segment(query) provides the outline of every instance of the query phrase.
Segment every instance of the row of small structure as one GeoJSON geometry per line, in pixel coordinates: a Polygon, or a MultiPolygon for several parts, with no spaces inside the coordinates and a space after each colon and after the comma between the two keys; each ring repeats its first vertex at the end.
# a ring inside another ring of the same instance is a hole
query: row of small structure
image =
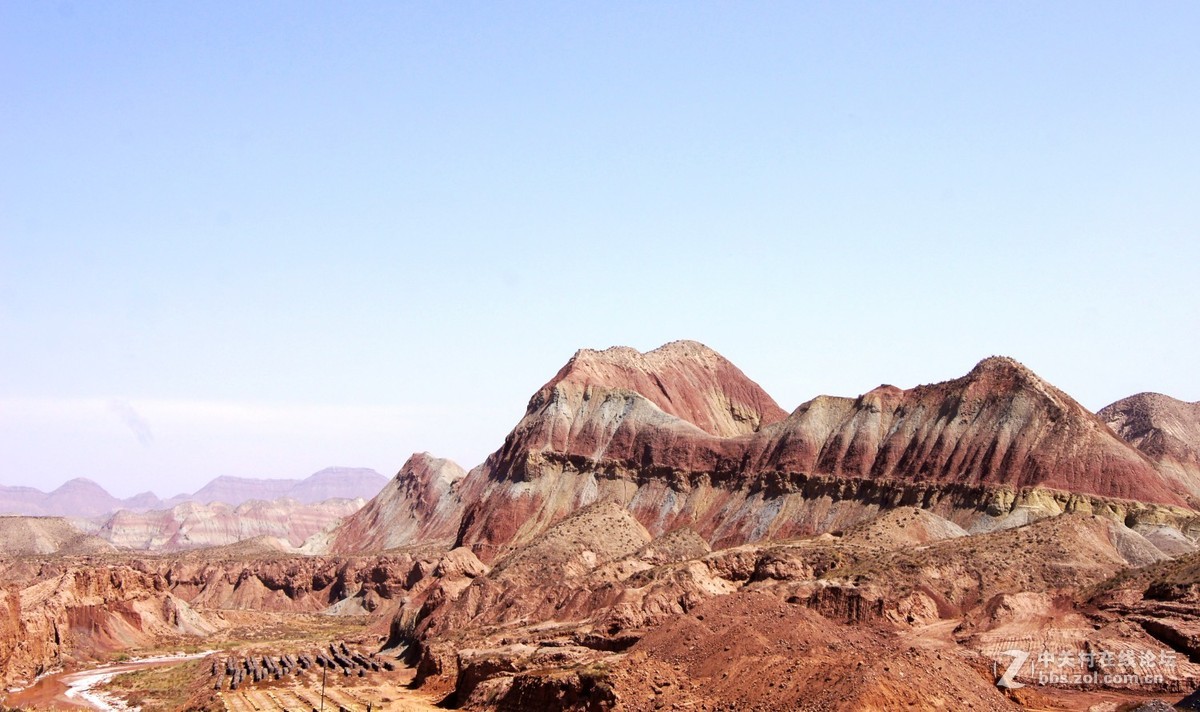
{"type": "Polygon", "coordinates": [[[232,691],[249,682],[257,683],[273,679],[280,680],[287,675],[297,674],[315,667],[334,673],[341,672],[344,677],[356,676],[365,677],[368,672],[391,671],[396,670],[393,661],[382,659],[374,654],[366,654],[349,648],[345,643],[330,643],[327,649],[320,649],[315,654],[305,653],[298,655],[288,654],[276,656],[266,655],[252,655],[239,658],[232,656],[225,659],[223,669],[218,660],[213,659],[210,675],[216,679],[213,690],[222,690],[225,677],[229,678],[228,689],[232,691]]]}

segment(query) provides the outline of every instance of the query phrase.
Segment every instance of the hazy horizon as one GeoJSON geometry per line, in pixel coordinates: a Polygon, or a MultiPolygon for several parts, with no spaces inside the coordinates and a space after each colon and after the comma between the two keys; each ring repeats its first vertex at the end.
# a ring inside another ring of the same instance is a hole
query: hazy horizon
{"type": "Polygon", "coordinates": [[[954,5],[505,4],[501,5],[91,4],[0,4],[0,336],[0,483],[52,489],[75,476],[96,480],[116,495],[191,492],[218,475],[295,479],[329,466],[365,466],[391,477],[412,452],[428,451],[471,468],[499,446],[530,398],[577,349],[627,345],[645,351],[679,338],[700,340],[730,359],[788,410],[819,394],[855,396],[883,382],[905,387],[959,377],[989,354],[1012,355],[1092,410],[1143,390],[1198,401],[1200,218],[1200,43],[1200,6],[1002,3],[954,5]]]}
{"type": "MultiPolygon", "coordinates": [[[[51,494],[70,482],[82,480],[95,483],[119,499],[125,499],[149,493],[164,501],[168,501],[176,497],[192,496],[205,486],[221,479],[247,481],[271,481],[300,483],[313,476],[329,469],[340,470],[370,470],[390,480],[395,475],[386,475],[370,468],[361,468],[353,466],[331,466],[299,477],[257,478],[241,476],[225,475],[219,475],[206,482],[201,486],[187,491],[178,491],[169,493],[151,490],[145,490],[128,494],[112,492],[104,483],[85,476],[73,477],[52,487],[33,487],[47,494],[51,494]]],[[[8,485],[0,482],[0,486],[12,486],[17,487],[33,485],[8,485]]],[[[0,511],[0,516],[16,516],[6,514],[0,511]]]]}

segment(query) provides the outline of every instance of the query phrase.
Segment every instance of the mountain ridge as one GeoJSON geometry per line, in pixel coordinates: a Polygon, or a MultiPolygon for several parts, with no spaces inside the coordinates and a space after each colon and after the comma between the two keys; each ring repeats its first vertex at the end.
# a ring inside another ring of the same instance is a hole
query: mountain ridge
{"type": "Polygon", "coordinates": [[[372,499],[390,479],[370,468],[327,467],[301,479],[276,479],[218,476],[192,494],[182,494],[163,500],[152,492],[145,492],[123,499],[113,496],[99,483],[84,477],[73,478],[49,492],[26,486],[0,486],[0,514],[35,516],[99,517],[123,510],[138,512],[167,510],[186,502],[214,503],[219,502],[236,507],[253,500],[269,501],[288,497],[306,505],[332,499],[372,499]]]}
{"type": "Polygon", "coordinates": [[[643,354],[626,347],[580,351],[530,399],[526,414],[496,451],[459,484],[457,497],[465,504],[458,544],[475,547],[480,556],[523,543],[572,512],[602,498],[623,502],[655,536],[677,526],[696,526],[712,544],[730,545],[769,536],[808,534],[828,530],[833,522],[854,523],[848,507],[838,515],[830,504],[863,497],[957,499],[942,515],[1015,506],[1033,491],[1048,510],[1092,502],[1136,502],[1168,507],[1187,507],[1187,495],[1146,456],[1113,433],[1096,415],[1012,357],[994,356],[983,359],[961,377],[906,389],[883,385],[853,397],[817,396],[785,415],[757,385],[713,350],[693,342],[675,342],[643,354]],[[713,417],[740,410],[744,417],[713,417]],[[685,387],[701,389],[701,393],[681,394],[685,387]]]}

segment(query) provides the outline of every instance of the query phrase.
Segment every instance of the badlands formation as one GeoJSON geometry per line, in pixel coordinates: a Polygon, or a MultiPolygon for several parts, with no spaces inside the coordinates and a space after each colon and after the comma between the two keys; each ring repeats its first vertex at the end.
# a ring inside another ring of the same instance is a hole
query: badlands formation
{"type": "MultiPolygon", "coordinates": [[[[149,491],[124,500],[112,496],[100,485],[84,478],[75,478],[48,494],[29,487],[0,487],[0,527],[37,529],[39,520],[72,530],[76,536],[92,535],[120,549],[162,552],[228,545],[260,537],[272,538],[282,550],[300,550],[313,535],[326,532],[381,491],[389,480],[373,470],[362,468],[326,468],[304,479],[267,480],[219,476],[193,494],[181,494],[164,501],[149,491]]],[[[0,553],[27,553],[17,538],[0,536],[0,553]]],[[[46,539],[37,553],[55,553],[59,549],[46,549],[46,539]]]]}
{"type": "MultiPolygon", "coordinates": [[[[0,682],[15,689],[48,672],[151,651],[221,650],[170,672],[117,677],[109,690],[148,709],[306,709],[316,706],[321,677],[333,671],[328,696],[344,709],[465,709],[921,710],[1143,710],[1200,708],[1200,512],[1200,408],[1156,394],[1135,395],[1094,414],[1011,358],[989,357],[960,378],[905,390],[885,384],[853,398],[819,396],[788,413],[734,365],[700,343],[678,341],[645,354],[626,348],[579,352],[531,398],[524,416],[497,450],[472,471],[425,453],[414,455],[373,500],[324,530],[236,530],[243,508],[233,507],[224,525],[184,527],[188,514],[128,515],[99,532],[79,532],[63,519],[1,519],[0,682]]],[[[0,704],[53,705],[30,687],[0,704]]]]}

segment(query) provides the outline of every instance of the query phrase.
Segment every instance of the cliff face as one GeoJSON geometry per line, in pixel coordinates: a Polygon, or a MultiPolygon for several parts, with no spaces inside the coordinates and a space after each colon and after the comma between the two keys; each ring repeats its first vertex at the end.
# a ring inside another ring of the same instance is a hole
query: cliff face
{"type": "Polygon", "coordinates": [[[334,533],[328,549],[334,553],[349,553],[384,550],[409,544],[443,545],[453,543],[461,518],[462,504],[454,487],[467,473],[453,461],[433,457],[427,452],[412,455],[378,496],[343,522],[334,533]]]}
{"type": "Polygon", "coordinates": [[[598,499],[625,504],[654,535],[681,526],[693,526],[712,543],[720,545],[841,528],[892,505],[916,502],[967,525],[970,513],[1025,504],[1030,496],[1050,498],[1049,509],[1104,507],[1107,500],[1130,500],[1167,506],[1186,504],[1178,486],[1142,454],[1115,436],[1094,414],[1011,358],[987,358],[961,379],[906,390],[884,385],[856,398],[818,397],[785,416],[761,389],[713,351],[691,342],[678,342],[644,355],[625,348],[580,352],[531,400],[526,414],[500,448],[464,480],[458,496],[467,503],[459,539],[488,561],[525,542],[568,514],[598,499]]]}
{"type": "Polygon", "coordinates": [[[1187,403],[1158,393],[1142,393],[1118,401],[1100,410],[1097,415],[1121,437],[1142,452],[1157,464],[1161,470],[1192,496],[1200,498],[1200,402],[1187,403]]]}
{"type": "Polygon", "coordinates": [[[163,580],[171,593],[202,610],[225,609],[313,613],[326,611],[336,604],[341,604],[345,612],[371,611],[403,591],[416,559],[410,555],[343,558],[312,556],[290,556],[218,558],[210,551],[191,554],[181,558],[152,561],[139,564],[139,568],[163,580]]]}
{"type": "Polygon", "coordinates": [[[126,565],[108,566],[83,566],[49,567],[37,572],[33,580],[23,587],[16,582],[21,578],[11,570],[5,572],[7,587],[0,595],[0,683],[31,677],[70,660],[87,659],[106,652],[136,647],[149,647],[165,639],[209,635],[219,627],[195,611],[184,601],[170,593],[163,578],[126,565]]]}

